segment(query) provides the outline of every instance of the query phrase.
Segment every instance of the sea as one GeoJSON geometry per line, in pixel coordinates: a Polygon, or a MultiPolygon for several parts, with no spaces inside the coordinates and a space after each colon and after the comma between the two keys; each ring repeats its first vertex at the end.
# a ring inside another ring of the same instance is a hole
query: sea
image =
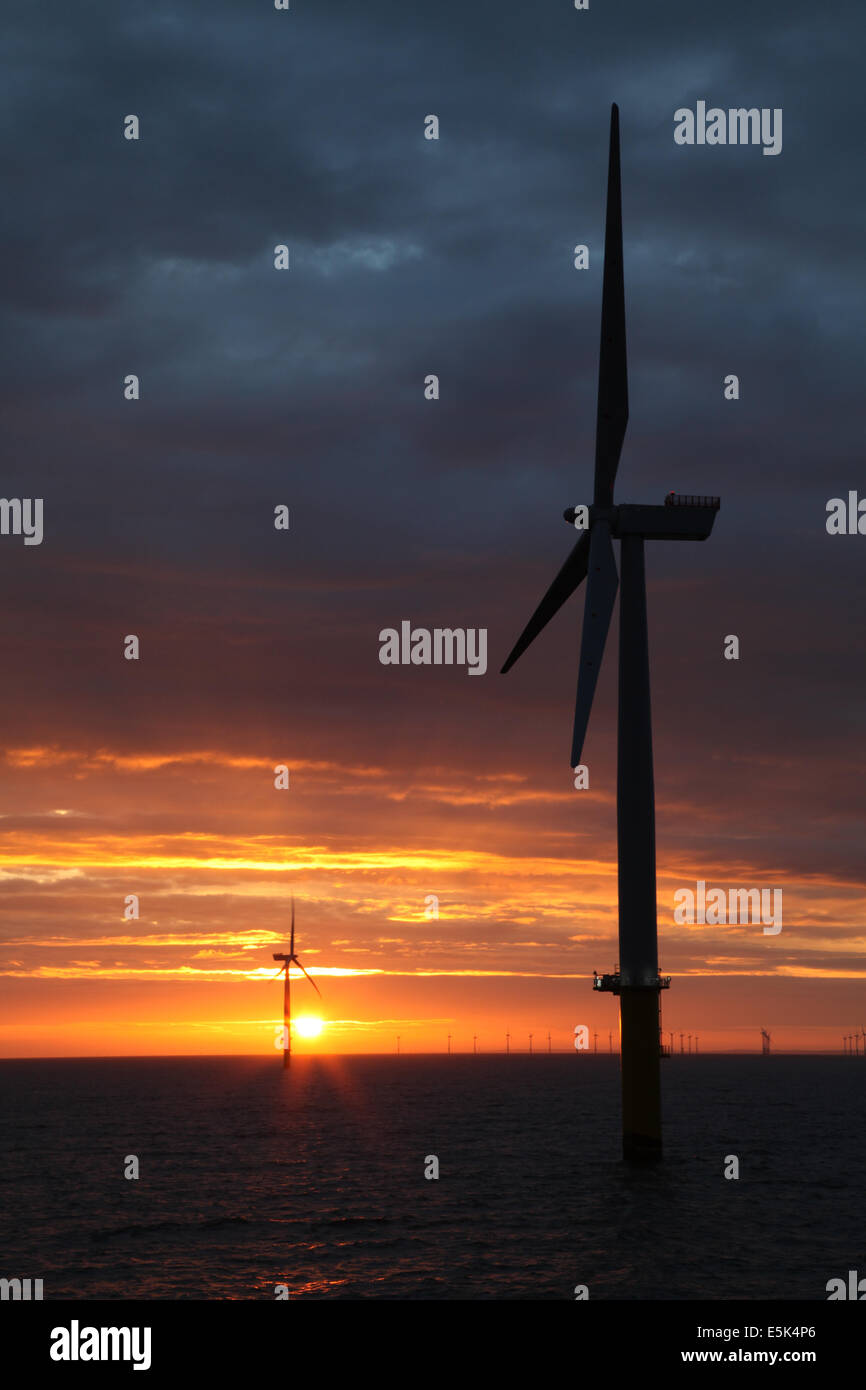
{"type": "Polygon", "coordinates": [[[621,1160],[618,1056],[578,1054],[295,1057],[289,1073],[273,1058],[239,1057],[0,1061],[1,1277],[42,1278],[44,1300],[252,1300],[256,1299],[517,1300],[616,1300],[827,1300],[827,1281],[866,1269],[866,1057],[678,1055],[662,1062],[665,1158],[657,1167],[636,1169],[621,1160]]]}

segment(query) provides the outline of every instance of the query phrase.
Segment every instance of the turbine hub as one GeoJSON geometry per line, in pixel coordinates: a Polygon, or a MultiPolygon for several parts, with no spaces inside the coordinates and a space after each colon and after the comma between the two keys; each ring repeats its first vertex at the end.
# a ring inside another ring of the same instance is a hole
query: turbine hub
{"type": "MultiPolygon", "coordinates": [[[[605,520],[614,525],[620,508],[612,504],[606,505],[586,504],[586,510],[588,514],[588,523],[587,530],[596,520],[605,520]]],[[[570,525],[574,525],[577,514],[578,508],[572,507],[564,509],[563,517],[570,525]]]]}

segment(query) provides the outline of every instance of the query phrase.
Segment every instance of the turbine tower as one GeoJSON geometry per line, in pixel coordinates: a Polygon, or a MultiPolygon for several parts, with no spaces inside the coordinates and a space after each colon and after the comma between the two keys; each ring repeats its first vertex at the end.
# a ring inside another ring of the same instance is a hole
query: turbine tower
{"type": "Polygon", "coordinates": [[[761,1029],[762,1043],[762,1055],[770,1055],[770,1050],[771,1036],[769,1032],[763,1028],[761,1029]]]}
{"type": "Polygon", "coordinates": [[[501,669],[507,672],[586,577],[587,583],[571,756],[572,769],[580,764],[589,716],[619,583],[612,540],[619,539],[621,554],[617,807],[620,970],[595,981],[594,987],[620,995],[623,1149],[626,1159],[655,1160],[662,1154],[657,992],[671,982],[659,975],[656,909],[655,824],[644,541],[649,540],[704,540],[710,535],[719,505],[718,498],[668,495],[664,505],[613,505],[613,489],[628,418],[628,404],[618,106],[611,107],[593,505],[565,510],[565,519],[583,530],[501,669]]]}
{"type": "Polygon", "coordinates": [[[291,897],[291,929],[289,954],[275,953],[272,958],[285,963],[276,974],[284,974],[284,1032],[283,1069],[289,1069],[291,1064],[291,1013],[290,990],[290,968],[293,963],[299,968],[321,997],[318,987],[303,966],[295,953],[295,910],[294,896],[291,897]]]}

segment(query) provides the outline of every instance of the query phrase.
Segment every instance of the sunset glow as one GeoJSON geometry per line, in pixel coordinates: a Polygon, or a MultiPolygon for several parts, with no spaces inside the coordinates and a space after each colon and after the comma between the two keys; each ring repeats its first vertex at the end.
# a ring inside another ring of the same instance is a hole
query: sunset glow
{"type": "Polygon", "coordinates": [[[306,1016],[302,1016],[293,1020],[293,1029],[301,1037],[308,1039],[312,1039],[320,1036],[323,1030],[323,1021],[320,1017],[306,1016]]]}

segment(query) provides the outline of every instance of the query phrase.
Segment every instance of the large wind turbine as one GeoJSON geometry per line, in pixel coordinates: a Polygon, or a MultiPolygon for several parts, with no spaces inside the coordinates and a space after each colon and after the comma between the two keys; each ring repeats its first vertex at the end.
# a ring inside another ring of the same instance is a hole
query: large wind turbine
{"type": "Polygon", "coordinates": [[[619,971],[596,979],[595,987],[620,995],[624,1157],[632,1160],[661,1158],[659,991],[670,983],[658,972],[654,800],[644,540],[705,540],[710,534],[719,505],[718,498],[667,496],[664,505],[613,505],[613,489],[628,418],[628,406],[618,107],[614,104],[611,111],[593,505],[585,509],[568,508],[563,515],[572,525],[588,522],[501,669],[505,674],[586,577],[587,583],[571,756],[572,768],[580,763],[589,716],[619,583],[612,540],[621,542],[621,570],[617,802],[619,925],[619,971]]]}
{"type": "Polygon", "coordinates": [[[288,1069],[291,1063],[291,1014],[290,991],[290,968],[292,964],[296,965],[321,997],[318,987],[303,966],[295,952],[295,911],[294,896],[291,898],[291,932],[289,953],[275,953],[272,959],[284,962],[283,967],[276,974],[284,974],[284,1033],[283,1068],[288,1069]]]}

